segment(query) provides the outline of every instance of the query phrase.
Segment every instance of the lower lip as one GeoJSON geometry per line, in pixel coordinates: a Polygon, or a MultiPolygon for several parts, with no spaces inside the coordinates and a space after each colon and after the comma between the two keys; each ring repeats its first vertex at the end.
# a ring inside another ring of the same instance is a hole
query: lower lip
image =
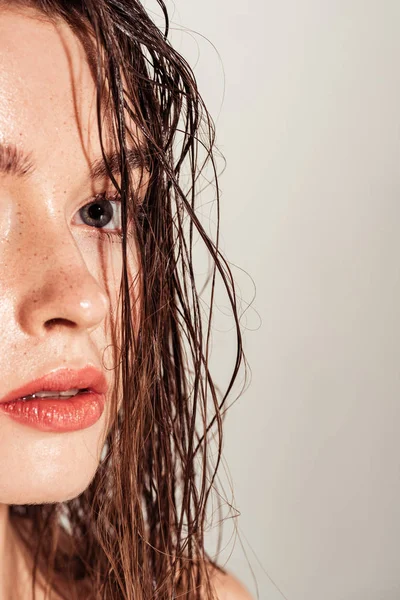
{"type": "Polygon", "coordinates": [[[105,400],[105,395],[92,392],[85,392],[70,398],[38,398],[24,401],[22,400],[0,403],[0,410],[8,415],[11,419],[35,429],[50,432],[70,432],[88,428],[99,420],[104,410],[105,400]]]}

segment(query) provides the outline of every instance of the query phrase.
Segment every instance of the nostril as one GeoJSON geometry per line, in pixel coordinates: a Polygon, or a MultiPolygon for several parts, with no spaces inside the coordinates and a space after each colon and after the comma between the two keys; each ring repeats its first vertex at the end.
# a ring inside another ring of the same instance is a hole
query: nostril
{"type": "Polygon", "coordinates": [[[50,329],[54,327],[54,326],[61,325],[70,327],[74,327],[75,326],[73,322],[67,319],[61,318],[56,318],[46,321],[45,326],[48,329],[50,329]]]}

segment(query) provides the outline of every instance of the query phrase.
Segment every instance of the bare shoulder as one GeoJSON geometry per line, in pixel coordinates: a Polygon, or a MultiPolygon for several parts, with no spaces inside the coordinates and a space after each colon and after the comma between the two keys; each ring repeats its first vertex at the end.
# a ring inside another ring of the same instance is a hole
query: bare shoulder
{"type": "Polygon", "coordinates": [[[254,599],[239,580],[231,574],[227,573],[223,573],[214,568],[210,569],[211,580],[215,590],[217,600],[254,600],[254,599]]]}

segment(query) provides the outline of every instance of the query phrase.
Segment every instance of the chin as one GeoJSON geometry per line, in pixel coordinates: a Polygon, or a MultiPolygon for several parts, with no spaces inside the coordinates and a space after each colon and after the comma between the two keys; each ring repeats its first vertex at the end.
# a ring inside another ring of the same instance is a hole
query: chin
{"type": "Polygon", "coordinates": [[[0,426],[3,435],[0,441],[0,504],[38,504],[62,502],[76,498],[89,486],[97,470],[101,457],[104,424],[100,421],[86,430],[62,434],[40,432],[4,421],[0,426]]]}
{"type": "Polygon", "coordinates": [[[24,477],[22,473],[7,482],[3,480],[0,484],[0,504],[7,504],[21,505],[28,504],[43,504],[63,502],[75,498],[85,491],[90,484],[95,474],[97,465],[82,465],[76,468],[64,468],[60,465],[50,473],[46,472],[31,472],[28,477],[24,477]]]}

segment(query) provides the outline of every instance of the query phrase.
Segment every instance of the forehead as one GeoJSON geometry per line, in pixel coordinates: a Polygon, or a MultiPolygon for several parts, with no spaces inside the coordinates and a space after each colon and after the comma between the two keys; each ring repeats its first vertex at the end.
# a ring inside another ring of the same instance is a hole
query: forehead
{"type": "MultiPolygon", "coordinates": [[[[33,10],[0,9],[0,143],[13,143],[34,153],[36,163],[46,165],[50,169],[61,161],[89,160],[100,152],[97,124],[96,85],[82,44],[66,23],[59,21],[52,23],[44,20],[33,10]]],[[[105,126],[104,131],[106,148],[113,148],[105,126]]],[[[130,124],[135,134],[137,130],[130,124]]]]}

